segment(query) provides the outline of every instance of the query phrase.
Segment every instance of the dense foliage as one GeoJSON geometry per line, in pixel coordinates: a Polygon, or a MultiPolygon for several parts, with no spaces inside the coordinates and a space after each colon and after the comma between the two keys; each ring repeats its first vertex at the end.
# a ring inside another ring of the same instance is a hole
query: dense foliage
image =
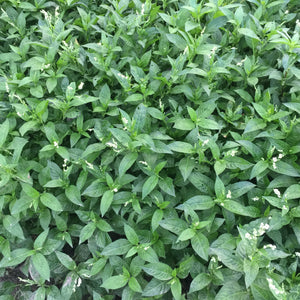
{"type": "Polygon", "coordinates": [[[300,166],[299,162],[300,142],[300,8],[299,0],[216,0],[198,1],[194,0],[132,1],[56,0],[1,1],[0,21],[0,262],[0,300],[21,299],[96,299],[166,299],[267,300],[300,299],[299,270],[300,244],[300,166]]]}

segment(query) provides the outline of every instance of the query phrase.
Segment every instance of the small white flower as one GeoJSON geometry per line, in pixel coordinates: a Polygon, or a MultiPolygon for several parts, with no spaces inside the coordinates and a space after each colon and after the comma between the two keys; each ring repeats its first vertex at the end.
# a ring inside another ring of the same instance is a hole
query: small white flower
{"type": "Polygon", "coordinates": [[[54,141],[53,145],[55,146],[53,147],[59,148],[59,145],[57,141],[54,141]]]}
{"type": "Polygon", "coordinates": [[[212,257],[211,260],[212,262],[216,262],[217,261],[215,257],[212,257]]]}
{"type": "Polygon", "coordinates": [[[300,258],[300,252],[295,252],[295,255],[300,258]]]}
{"type": "Polygon", "coordinates": [[[83,88],[84,84],[85,83],[81,82],[78,87],[79,91],[80,90],[83,88]]]}
{"type": "Polygon", "coordinates": [[[5,84],[6,92],[9,93],[9,87],[7,82],[5,82],[5,84]]]}
{"type": "Polygon", "coordinates": [[[227,199],[230,199],[232,197],[231,192],[229,189],[226,196],[227,199]]]}
{"type": "Polygon", "coordinates": [[[231,156],[234,157],[238,151],[234,150],[233,149],[230,153],[231,156]]]}
{"type": "Polygon", "coordinates": [[[143,2],[141,10],[141,15],[144,15],[144,10],[145,4],[143,2]]]}
{"type": "Polygon", "coordinates": [[[257,197],[252,198],[253,201],[258,201],[259,199],[259,197],[255,196],[257,197]]]}
{"type": "Polygon", "coordinates": [[[300,22],[298,18],[296,21],[296,26],[300,26],[300,22]]]}
{"type": "Polygon", "coordinates": [[[22,114],[19,112],[17,112],[17,115],[20,117],[22,117],[22,114]]]}
{"type": "Polygon", "coordinates": [[[278,156],[279,159],[282,159],[284,156],[284,154],[280,153],[278,156]]]}
{"type": "Polygon", "coordinates": [[[276,163],[274,162],[273,161],[273,165],[272,165],[274,170],[277,169],[276,163]]]}
{"type": "Polygon", "coordinates": [[[263,249],[264,247],[264,249],[271,248],[273,250],[277,249],[276,248],[276,245],[268,244],[269,245],[264,245],[263,249]]]}
{"type": "Polygon", "coordinates": [[[148,163],[145,161],[139,161],[139,163],[144,165],[147,166],[148,166],[148,163]]]}
{"type": "Polygon", "coordinates": [[[279,199],[281,196],[281,194],[279,190],[277,189],[273,189],[274,192],[277,196],[279,199]]]}
{"type": "Polygon", "coordinates": [[[224,207],[224,203],[220,203],[221,206],[224,207]]]}
{"type": "Polygon", "coordinates": [[[272,158],[273,162],[277,162],[278,161],[277,157],[274,157],[272,158]]]}
{"type": "Polygon", "coordinates": [[[184,50],[183,54],[185,55],[186,54],[188,50],[188,46],[186,46],[186,48],[184,50]]]}
{"type": "Polygon", "coordinates": [[[253,239],[252,238],[252,237],[248,232],[245,234],[245,238],[249,240],[253,239]]]}
{"type": "Polygon", "coordinates": [[[89,163],[86,159],[85,162],[86,163],[88,168],[93,169],[94,169],[94,168],[93,164],[89,163]]]}
{"type": "Polygon", "coordinates": [[[283,205],[282,209],[284,210],[288,210],[288,207],[285,205],[283,205]]]}
{"type": "Polygon", "coordinates": [[[124,117],[122,117],[122,120],[125,125],[128,124],[129,121],[124,117]]]}
{"type": "Polygon", "coordinates": [[[143,250],[147,251],[150,247],[151,246],[147,246],[143,248],[145,249],[143,250]]]}
{"type": "Polygon", "coordinates": [[[68,45],[64,39],[62,42],[65,47],[68,47],[68,45]]]}
{"type": "Polygon", "coordinates": [[[67,88],[69,90],[73,90],[73,87],[69,85],[67,88]]]}
{"type": "Polygon", "coordinates": [[[75,286],[79,287],[81,285],[82,281],[80,277],[79,277],[77,281],[77,285],[75,286]]]}
{"type": "Polygon", "coordinates": [[[114,187],[113,192],[118,192],[118,190],[119,189],[115,188],[114,187]]]}
{"type": "Polygon", "coordinates": [[[59,7],[58,5],[55,9],[55,17],[58,18],[59,16],[59,7]]]}
{"type": "Polygon", "coordinates": [[[209,141],[209,139],[207,139],[203,141],[202,146],[205,146],[209,141]]]}
{"type": "Polygon", "coordinates": [[[113,138],[113,142],[107,142],[106,145],[115,149],[117,149],[118,146],[115,140],[113,138]]]}
{"type": "Polygon", "coordinates": [[[288,14],[289,12],[289,10],[287,10],[283,13],[288,14]]]}
{"type": "Polygon", "coordinates": [[[124,204],[124,207],[126,207],[129,203],[127,200],[124,204]]]}

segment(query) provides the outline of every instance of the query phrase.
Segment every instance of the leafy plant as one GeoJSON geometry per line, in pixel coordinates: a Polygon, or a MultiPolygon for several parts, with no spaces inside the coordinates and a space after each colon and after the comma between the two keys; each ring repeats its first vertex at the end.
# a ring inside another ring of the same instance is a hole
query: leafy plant
{"type": "Polygon", "coordinates": [[[139,1],[39,0],[21,1],[1,1],[0,30],[0,203],[1,211],[0,234],[0,299],[174,299],[178,300],[189,299],[299,299],[300,215],[299,201],[300,85],[300,8],[297,0],[193,1],[139,1]]]}

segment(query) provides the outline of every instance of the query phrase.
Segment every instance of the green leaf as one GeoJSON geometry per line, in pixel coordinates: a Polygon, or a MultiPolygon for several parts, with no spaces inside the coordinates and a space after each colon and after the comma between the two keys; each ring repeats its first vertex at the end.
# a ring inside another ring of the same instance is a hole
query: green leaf
{"type": "Polygon", "coordinates": [[[131,277],[128,283],[130,289],[135,292],[142,293],[143,291],[139,283],[136,278],[132,277],[131,277]]]}
{"type": "Polygon", "coordinates": [[[136,233],[133,228],[126,224],[124,225],[124,229],[126,237],[130,243],[134,245],[138,245],[139,241],[139,239],[136,233]]]}
{"type": "Polygon", "coordinates": [[[191,144],[184,142],[180,142],[179,141],[171,143],[168,145],[171,150],[176,152],[185,153],[195,153],[194,148],[191,144]]]}
{"type": "Polygon", "coordinates": [[[90,197],[94,197],[98,198],[98,197],[102,196],[107,189],[107,187],[101,182],[97,180],[95,180],[83,191],[82,195],[90,197]]]}
{"type": "Polygon", "coordinates": [[[159,180],[157,175],[152,175],[147,179],[143,185],[142,190],[142,199],[144,199],[147,195],[151,193],[156,186],[159,180]]]}
{"type": "Polygon", "coordinates": [[[215,300],[226,300],[231,299],[248,300],[250,296],[248,292],[244,289],[235,281],[230,281],[226,283],[225,284],[219,291],[215,298],[215,300]]]}
{"type": "Polygon", "coordinates": [[[197,125],[199,126],[206,129],[215,130],[221,129],[221,127],[216,121],[209,119],[200,118],[199,120],[198,118],[197,125]]]}
{"type": "Polygon", "coordinates": [[[114,194],[114,192],[110,190],[107,190],[103,195],[101,199],[100,207],[100,211],[102,216],[103,217],[110,207],[113,200],[114,194]]]}
{"type": "Polygon", "coordinates": [[[215,204],[215,203],[210,196],[200,195],[199,196],[195,196],[189,199],[182,204],[176,207],[178,209],[190,208],[194,210],[206,210],[212,208],[215,204]]]}
{"type": "Polygon", "coordinates": [[[201,290],[211,283],[212,279],[210,275],[205,273],[200,273],[202,274],[198,274],[193,280],[190,285],[190,288],[189,293],[193,293],[193,292],[201,290]]]}
{"type": "Polygon", "coordinates": [[[189,131],[195,128],[195,125],[193,121],[189,119],[179,118],[181,119],[177,119],[174,124],[174,128],[181,130],[185,130],[189,131]]]}
{"type": "Polygon", "coordinates": [[[51,93],[55,88],[57,84],[57,79],[55,78],[51,78],[51,77],[46,80],[46,85],[49,93],[51,93]]]}
{"type": "Polygon", "coordinates": [[[19,221],[16,217],[8,215],[3,218],[3,225],[6,230],[14,236],[15,236],[21,239],[25,239],[23,231],[19,223],[19,221]]]}
{"type": "Polygon", "coordinates": [[[119,176],[122,177],[126,172],[134,163],[136,160],[138,156],[138,154],[134,152],[130,152],[125,155],[120,163],[119,168],[119,176]]]}
{"type": "Polygon", "coordinates": [[[76,264],[72,258],[68,255],[64,253],[59,251],[55,251],[55,253],[58,259],[61,263],[63,265],[68,269],[72,271],[73,270],[75,270],[76,266],[76,264]]]}
{"type": "Polygon", "coordinates": [[[93,234],[96,228],[96,224],[94,222],[90,222],[82,228],[80,232],[80,237],[79,244],[83,243],[85,241],[90,238],[93,234]]]}
{"type": "Polygon", "coordinates": [[[252,119],[247,122],[244,132],[244,134],[248,133],[262,129],[266,127],[266,123],[261,119],[252,119]]]}
{"type": "Polygon", "coordinates": [[[257,262],[254,260],[250,260],[245,258],[244,261],[244,266],[245,280],[246,288],[248,288],[253,282],[256,278],[258,274],[259,270],[259,266],[257,262]]]}
{"type": "Polygon", "coordinates": [[[298,199],[300,198],[300,185],[298,184],[292,184],[294,185],[289,186],[284,193],[282,198],[285,200],[298,199]]]}
{"type": "Polygon", "coordinates": [[[155,263],[151,263],[144,266],[143,269],[145,272],[151,276],[155,277],[156,279],[163,280],[170,280],[172,277],[172,270],[169,265],[162,263],[159,262],[155,263]]]}
{"type": "Polygon", "coordinates": [[[34,249],[38,250],[39,249],[43,247],[43,245],[45,242],[47,238],[49,232],[49,228],[47,228],[47,229],[43,231],[43,232],[39,234],[37,238],[35,239],[34,244],[34,249]]]}
{"type": "Polygon", "coordinates": [[[187,42],[182,37],[177,34],[166,34],[167,39],[172,43],[178,48],[181,50],[184,50],[186,48],[187,44],[187,42]]]}
{"type": "Polygon", "coordinates": [[[98,259],[96,263],[93,264],[91,271],[91,276],[93,276],[97,274],[103,269],[106,264],[107,260],[106,258],[102,258],[98,259]]]}
{"type": "Polygon", "coordinates": [[[142,295],[146,297],[150,297],[159,296],[163,295],[169,291],[170,287],[170,286],[167,282],[159,280],[158,280],[155,278],[153,278],[145,287],[142,295]]]}
{"type": "Polygon", "coordinates": [[[287,163],[282,161],[278,161],[277,163],[276,161],[276,169],[272,168],[272,172],[273,171],[277,173],[286,175],[294,177],[300,177],[300,174],[298,170],[296,169],[291,165],[287,163]]]}
{"type": "Polygon", "coordinates": [[[182,295],[182,287],[179,279],[178,278],[174,278],[171,282],[171,291],[173,296],[175,300],[180,300],[182,295]]]}
{"type": "Polygon", "coordinates": [[[152,216],[151,223],[151,227],[153,232],[154,231],[158,228],[159,224],[163,217],[163,211],[160,209],[156,209],[152,216]]]}
{"type": "Polygon", "coordinates": [[[267,169],[269,165],[267,161],[260,160],[252,169],[250,176],[250,180],[251,179],[258,176],[259,175],[267,169]]]}
{"type": "Polygon", "coordinates": [[[0,126],[0,133],[1,131],[0,140],[0,149],[3,146],[7,138],[9,131],[9,119],[6,119],[0,126]]]}
{"type": "Polygon", "coordinates": [[[181,159],[178,166],[182,176],[184,180],[185,181],[186,181],[193,170],[195,166],[195,161],[189,157],[185,157],[181,159]]]}
{"type": "Polygon", "coordinates": [[[199,231],[196,235],[195,234],[191,240],[191,243],[192,247],[197,254],[203,259],[206,261],[208,260],[209,244],[209,242],[206,236],[200,232],[199,231]]]}
{"type": "Polygon", "coordinates": [[[84,205],[81,200],[81,196],[80,191],[75,185],[71,185],[66,188],[65,193],[68,199],[73,203],[80,206],[84,206],[84,205]]]}
{"type": "Polygon", "coordinates": [[[38,98],[42,98],[44,94],[43,91],[43,90],[41,86],[35,86],[37,87],[32,87],[30,88],[30,92],[33,96],[38,98]]]}
{"type": "Polygon", "coordinates": [[[39,273],[44,280],[50,280],[50,269],[46,258],[40,253],[36,253],[31,257],[32,261],[33,264],[38,273],[39,273]]]}
{"type": "Polygon", "coordinates": [[[25,248],[14,249],[10,254],[10,256],[5,257],[4,256],[0,262],[0,268],[5,268],[15,266],[20,264],[28,257],[34,254],[35,252],[34,250],[30,250],[25,248]]]}
{"type": "Polygon", "coordinates": [[[101,286],[102,287],[108,289],[118,289],[125,286],[127,284],[128,280],[124,275],[116,275],[118,276],[113,276],[105,280],[101,286]]]}
{"type": "Polygon", "coordinates": [[[132,244],[126,239],[119,239],[107,245],[103,250],[101,254],[102,255],[107,256],[118,255],[122,255],[128,252],[132,246],[132,244]]]}
{"type": "Polygon", "coordinates": [[[253,38],[259,41],[260,41],[260,39],[255,33],[252,29],[248,28],[239,28],[238,31],[239,33],[248,37],[253,38]]]}
{"type": "Polygon", "coordinates": [[[223,183],[219,177],[217,175],[215,183],[215,192],[218,199],[225,199],[225,187],[223,183]]]}
{"type": "Polygon", "coordinates": [[[194,230],[190,228],[186,229],[179,235],[179,236],[177,240],[178,241],[185,241],[190,239],[196,234],[195,230],[194,230]]]}
{"type": "Polygon", "coordinates": [[[234,213],[239,215],[248,216],[254,218],[256,218],[260,216],[260,211],[256,207],[250,206],[244,206],[238,202],[230,200],[225,200],[222,206],[226,209],[234,213]]]}
{"type": "Polygon", "coordinates": [[[132,142],[131,141],[131,140],[128,134],[123,130],[122,130],[115,128],[111,128],[109,129],[110,131],[116,139],[120,142],[125,146],[128,146],[128,143],[132,142]]]}
{"type": "Polygon", "coordinates": [[[62,211],[63,209],[60,203],[57,199],[56,197],[51,194],[47,193],[45,193],[41,195],[40,199],[41,201],[44,205],[52,210],[57,211],[62,211]]]}

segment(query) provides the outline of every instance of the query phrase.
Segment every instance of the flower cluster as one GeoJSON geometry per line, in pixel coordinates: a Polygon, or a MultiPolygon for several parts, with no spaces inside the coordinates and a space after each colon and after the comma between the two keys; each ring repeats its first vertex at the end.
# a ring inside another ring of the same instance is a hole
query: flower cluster
{"type": "Polygon", "coordinates": [[[267,278],[268,283],[269,287],[269,289],[275,293],[276,295],[283,294],[284,294],[284,291],[283,290],[279,290],[275,285],[272,279],[271,278],[267,278]]]}
{"type": "Polygon", "coordinates": [[[282,150],[277,150],[280,152],[278,156],[279,157],[273,157],[272,160],[272,165],[274,170],[278,168],[277,167],[276,162],[277,162],[284,157],[284,153],[283,155],[282,150]]]}
{"type": "Polygon", "coordinates": [[[258,236],[260,236],[264,234],[269,228],[270,227],[269,224],[260,223],[260,225],[258,229],[253,229],[253,233],[251,234],[247,232],[245,235],[245,238],[249,240],[256,240],[258,236]]]}

